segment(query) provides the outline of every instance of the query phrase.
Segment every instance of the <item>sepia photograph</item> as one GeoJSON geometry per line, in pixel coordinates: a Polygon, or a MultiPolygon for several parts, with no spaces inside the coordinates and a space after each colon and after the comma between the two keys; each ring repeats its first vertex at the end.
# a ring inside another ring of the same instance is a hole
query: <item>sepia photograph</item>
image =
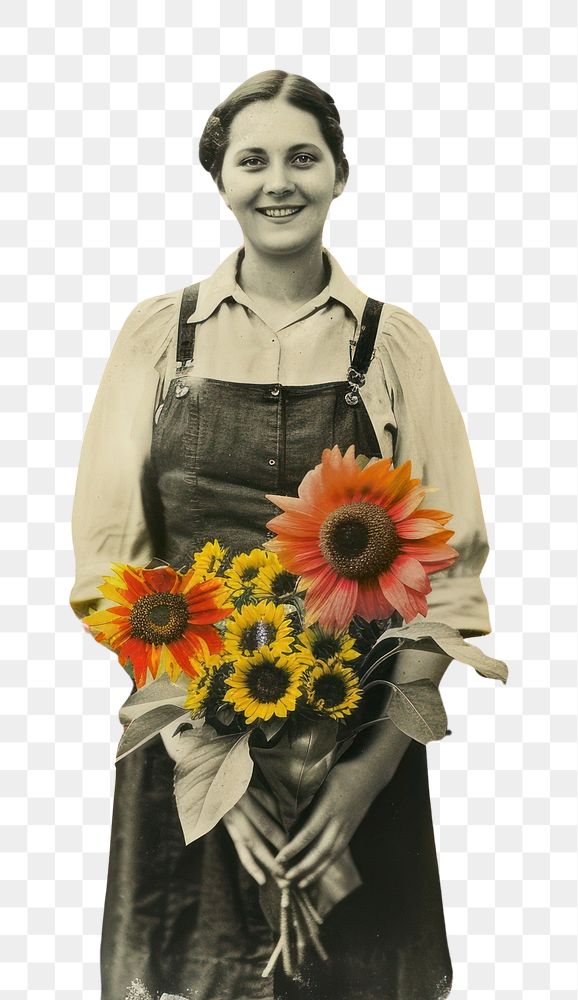
{"type": "Polygon", "coordinates": [[[65,2],[4,11],[3,184],[5,436],[5,630],[9,654],[3,678],[2,998],[102,1000],[444,1000],[571,1000],[578,986],[576,609],[577,375],[576,8],[563,1],[502,10],[332,2],[313,6],[222,2],[209,5],[174,3],[95,10],[65,2]]]}

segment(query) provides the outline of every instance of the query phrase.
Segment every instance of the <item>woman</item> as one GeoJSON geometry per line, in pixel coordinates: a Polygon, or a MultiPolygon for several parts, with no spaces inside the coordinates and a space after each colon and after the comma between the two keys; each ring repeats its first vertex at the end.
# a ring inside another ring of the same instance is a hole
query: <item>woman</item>
{"type": "MultiPolygon", "coordinates": [[[[160,557],[179,569],[209,537],[240,551],[264,543],[273,509],[265,493],[294,494],[305,472],[319,462],[323,447],[355,445],[358,453],[412,462],[412,475],[439,486],[435,505],[454,514],[452,543],[461,556],[451,568],[431,576],[430,616],[473,636],[491,632],[487,605],[479,577],[489,549],[478,488],[464,424],[429,332],[412,314],[389,303],[372,315],[367,296],[351,282],[321,240],[330,203],[343,192],[349,173],[339,115],[330,96],[304,77],[273,70],[250,78],[220,104],[208,121],[200,143],[200,159],[241,226],[245,243],[199,286],[197,302],[190,300],[191,288],[154,296],[136,306],[120,331],[99,388],[83,444],[73,512],[73,529],[77,574],[69,601],[78,617],[104,604],[97,587],[113,561],[144,565],[160,557]],[[354,346],[356,358],[365,357],[363,385],[347,382],[354,346]]],[[[251,790],[212,832],[185,848],[172,792],[173,765],[159,737],[118,763],[101,949],[102,1000],[175,993],[200,1000],[326,1000],[436,1000],[449,994],[452,979],[432,824],[425,748],[387,722],[371,728],[336,765],[289,842],[275,819],[274,804],[263,791],[251,790]],[[328,914],[322,931],[329,961],[310,961],[302,984],[288,980],[278,962],[273,978],[260,977],[276,940],[259,906],[258,887],[267,868],[283,883],[314,879],[348,845],[363,883],[328,914]]],[[[391,675],[399,680],[427,675],[438,684],[451,658],[438,653],[398,653],[391,675]]]]}

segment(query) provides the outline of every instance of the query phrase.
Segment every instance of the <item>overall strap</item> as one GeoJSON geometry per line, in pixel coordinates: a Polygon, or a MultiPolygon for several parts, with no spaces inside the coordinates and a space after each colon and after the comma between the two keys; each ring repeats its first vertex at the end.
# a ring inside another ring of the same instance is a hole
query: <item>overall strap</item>
{"type": "Polygon", "coordinates": [[[368,296],[362,317],[359,337],[356,344],[355,351],[348,372],[347,379],[349,383],[349,390],[344,397],[349,405],[357,405],[359,398],[359,388],[365,384],[365,374],[374,355],[374,347],[381,314],[385,303],[368,296]]]}
{"type": "Polygon", "coordinates": [[[177,368],[181,368],[187,363],[192,361],[194,351],[195,323],[188,324],[187,320],[195,310],[199,292],[200,281],[196,283],[185,287],[182,297],[179,318],[179,322],[176,359],[177,357],[177,368]]]}

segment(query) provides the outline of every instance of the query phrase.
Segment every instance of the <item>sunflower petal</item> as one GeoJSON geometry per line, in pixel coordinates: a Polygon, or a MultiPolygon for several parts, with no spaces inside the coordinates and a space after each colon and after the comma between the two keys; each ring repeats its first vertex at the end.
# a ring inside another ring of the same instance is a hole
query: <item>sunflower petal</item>
{"type": "Polygon", "coordinates": [[[124,595],[127,593],[116,586],[107,581],[100,585],[98,589],[106,599],[130,609],[133,606],[134,600],[124,595]]]}
{"type": "Polygon", "coordinates": [[[155,592],[175,592],[179,589],[180,575],[171,566],[161,566],[156,568],[142,569],[142,575],[145,582],[150,589],[155,592]]]}
{"type": "Polygon", "coordinates": [[[390,567],[390,572],[403,584],[422,593],[430,593],[431,587],[428,576],[420,562],[416,559],[404,554],[399,554],[390,567]]]}

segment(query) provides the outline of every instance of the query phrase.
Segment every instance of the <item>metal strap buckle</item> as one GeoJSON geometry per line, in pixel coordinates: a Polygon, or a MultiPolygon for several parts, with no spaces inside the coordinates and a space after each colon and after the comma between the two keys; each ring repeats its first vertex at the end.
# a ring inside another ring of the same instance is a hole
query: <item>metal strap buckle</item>
{"type": "Polygon", "coordinates": [[[365,374],[356,370],[352,366],[348,370],[347,378],[349,383],[354,385],[361,386],[365,385],[365,374]]]}

